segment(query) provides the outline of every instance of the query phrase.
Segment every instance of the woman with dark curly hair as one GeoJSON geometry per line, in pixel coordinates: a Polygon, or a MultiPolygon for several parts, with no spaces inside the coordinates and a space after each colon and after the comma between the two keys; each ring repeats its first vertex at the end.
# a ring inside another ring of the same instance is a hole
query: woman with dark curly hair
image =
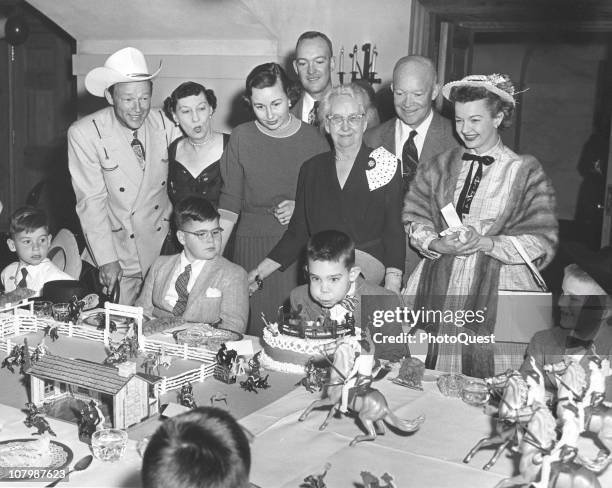
{"type": "MultiPolygon", "coordinates": [[[[327,142],[317,129],[292,116],[289,111],[290,101],[294,95],[294,88],[281,66],[276,63],[265,63],[254,68],[246,79],[246,98],[254,113],[256,120],[242,124],[234,129],[221,161],[221,172],[223,183],[219,204],[220,224],[224,230],[223,243],[227,242],[232,230],[236,226],[233,261],[250,271],[262,260],[281,238],[293,214],[298,174],[303,162],[329,149],[327,142]]],[[[288,299],[290,291],[298,284],[298,267],[294,265],[266,280],[262,291],[252,296],[248,334],[259,335],[264,325],[261,319],[262,311],[270,318],[276,317],[277,309],[288,299]]]]}
{"type": "MultiPolygon", "coordinates": [[[[558,223],[555,217],[555,197],[552,185],[537,159],[529,155],[518,155],[502,143],[498,131],[510,125],[510,118],[515,107],[514,88],[508,75],[474,75],[444,85],[442,94],[454,104],[456,131],[467,149],[459,148],[442,153],[418,170],[414,183],[405,199],[403,217],[411,243],[424,257],[409,280],[404,293],[417,309],[452,310],[488,310],[484,322],[466,326],[464,330],[481,336],[494,333],[498,295],[498,290],[531,291],[540,289],[533,273],[519,252],[522,247],[530,263],[541,269],[553,260],[558,240],[558,223]],[[448,215],[455,209],[461,224],[455,227],[448,215]]],[[[450,371],[462,370],[467,374],[481,377],[493,373],[493,346],[479,345],[461,347],[461,353],[445,350],[444,345],[429,347],[427,366],[450,371]]],[[[456,333],[455,324],[435,323],[428,331],[444,335],[456,333]]]]}
{"type": "Polygon", "coordinates": [[[214,91],[192,81],[188,81],[178,86],[164,102],[164,113],[180,127],[185,135],[172,142],[168,149],[169,170],[168,185],[169,196],[174,206],[186,196],[195,195],[204,196],[217,208],[221,184],[220,165],[219,161],[230,135],[215,131],[212,127],[212,118],[217,106],[217,101],[214,91]]]}

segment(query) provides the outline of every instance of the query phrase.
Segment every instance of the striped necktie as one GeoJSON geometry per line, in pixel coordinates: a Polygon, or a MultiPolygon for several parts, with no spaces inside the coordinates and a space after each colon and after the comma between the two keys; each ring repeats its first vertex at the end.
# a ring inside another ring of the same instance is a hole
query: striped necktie
{"type": "Polygon", "coordinates": [[[408,191],[410,183],[414,178],[416,174],[418,162],[418,152],[414,140],[417,134],[418,134],[416,130],[412,130],[409,135],[409,137],[404,144],[402,152],[402,177],[404,185],[404,194],[408,191]]]}
{"type": "Polygon", "coordinates": [[[18,288],[27,288],[27,278],[28,272],[26,268],[24,267],[25,268],[21,268],[21,272],[22,276],[21,280],[18,282],[17,287],[18,288]]]}
{"type": "Polygon", "coordinates": [[[178,296],[177,302],[174,306],[173,311],[173,315],[178,316],[182,316],[186,309],[189,293],[187,288],[191,274],[191,264],[188,264],[177,278],[176,281],[175,286],[178,296]]]}
{"type": "Polygon", "coordinates": [[[141,169],[144,170],[145,166],[145,152],[144,147],[142,143],[138,138],[138,132],[136,129],[133,133],[133,139],[131,142],[131,146],[138,160],[141,169]]]}

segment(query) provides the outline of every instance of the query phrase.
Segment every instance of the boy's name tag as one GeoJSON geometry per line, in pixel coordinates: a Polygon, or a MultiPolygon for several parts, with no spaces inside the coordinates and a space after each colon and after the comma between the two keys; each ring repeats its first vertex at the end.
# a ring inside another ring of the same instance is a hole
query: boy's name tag
{"type": "Polygon", "coordinates": [[[245,339],[238,341],[230,341],[224,342],[228,350],[235,350],[238,356],[252,356],[254,353],[252,341],[249,339],[245,339]]]}

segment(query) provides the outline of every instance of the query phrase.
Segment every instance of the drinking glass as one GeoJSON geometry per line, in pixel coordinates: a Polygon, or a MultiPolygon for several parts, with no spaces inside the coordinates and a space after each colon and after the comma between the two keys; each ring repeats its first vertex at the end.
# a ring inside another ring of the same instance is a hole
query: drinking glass
{"type": "Polygon", "coordinates": [[[127,444],[128,438],[127,432],[125,430],[110,428],[97,431],[92,434],[91,443],[93,454],[97,459],[107,462],[113,462],[119,460],[125,452],[127,444]]]}
{"type": "Polygon", "coordinates": [[[463,375],[454,373],[446,374],[440,376],[437,381],[438,386],[441,392],[444,396],[455,397],[459,397],[463,385],[464,379],[463,375]]]}

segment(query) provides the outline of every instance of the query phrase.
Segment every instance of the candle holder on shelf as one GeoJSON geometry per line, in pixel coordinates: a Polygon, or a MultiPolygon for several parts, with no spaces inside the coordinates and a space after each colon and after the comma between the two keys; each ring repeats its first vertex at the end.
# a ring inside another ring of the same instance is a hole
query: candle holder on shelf
{"type": "Polygon", "coordinates": [[[345,75],[351,74],[351,82],[358,80],[364,80],[371,84],[381,83],[381,79],[376,77],[376,62],[378,55],[376,45],[372,48],[370,42],[362,45],[361,50],[363,53],[363,69],[357,58],[359,49],[356,43],[352,50],[348,55],[351,59],[351,71],[347,72],[344,71],[344,48],[342,46],[339,54],[338,71],[339,83],[344,85],[345,75]]]}

